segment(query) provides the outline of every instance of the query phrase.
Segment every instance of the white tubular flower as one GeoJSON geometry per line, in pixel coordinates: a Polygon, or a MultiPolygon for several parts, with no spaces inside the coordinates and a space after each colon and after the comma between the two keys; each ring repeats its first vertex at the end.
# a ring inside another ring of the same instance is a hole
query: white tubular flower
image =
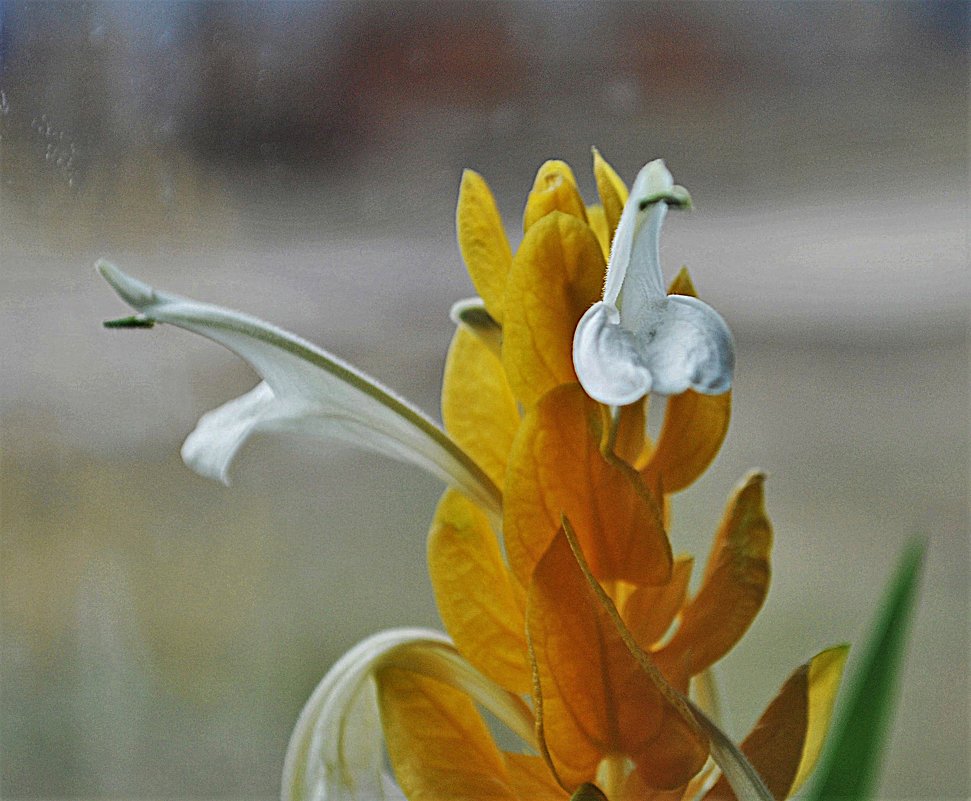
{"type": "Polygon", "coordinates": [[[534,723],[531,712],[522,700],[501,688],[476,670],[457,653],[448,637],[432,629],[392,629],[373,635],[355,646],[336,663],[317,687],[302,711],[291,737],[284,764],[281,797],[283,801],[387,801],[405,798],[384,767],[384,744],[374,676],[382,667],[395,667],[438,680],[463,691],[493,714],[526,742],[535,747],[534,723]]]}
{"type": "Polygon", "coordinates": [[[250,435],[259,430],[293,431],[316,437],[334,436],[422,467],[464,493],[497,516],[501,509],[501,492],[470,457],[422,412],[350,365],[298,337],[262,321],[240,313],[159,291],[128,275],[103,260],[96,267],[118,294],[140,314],[136,317],[107,324],[116,327],[149,326],[156,322],[173,324],[222,344],[244,359],[264,379],[253,390],[204,415],[182,446],[183,461],[202,475],[228,483],[228,472],[234,456],[250,435]]]}
{"type": "Polygon", "coordinates": [[[613,242],[606,277],[603,300],[593,305],[581,318],[574,337],[573,360],[578,377],[587,394],[601,403],[618,406],[632,403],[647,394],[676,395],[690,389],[706,394],[720,394],[730,389],[734,364],[734,345],[730,331],[721,316],[708,305],[693,297],[666,294],[659,258],[659,232],[669,205],[683,207],[691,205],[687,191],[673,183],[672,176],[660,159],[647,164],[638,174],[622,213],[613,242]]]}

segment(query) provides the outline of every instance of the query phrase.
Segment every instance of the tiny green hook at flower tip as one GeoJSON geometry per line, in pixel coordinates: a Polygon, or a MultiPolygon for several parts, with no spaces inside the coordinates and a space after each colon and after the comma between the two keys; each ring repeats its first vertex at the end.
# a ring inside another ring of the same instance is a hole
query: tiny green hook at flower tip
{"type": "Polygon", "coordinates": [[[657,192],[639,199],[639,210],[643,211],[650,205],[657,202],[662,201],[666,202],[669,206],[677,209],[690,210],[694,207],[689,191],[679,185],[674,185],[668,190],[657,192]]]}
{"type": "Polygon", "coordinates": [[[146,329],[154,328],[156,321],[142,314],[138,314],[131,316],[105,321],[101,324],[106,328],[113,329],[133,329],[137,328],[146,329]]]}

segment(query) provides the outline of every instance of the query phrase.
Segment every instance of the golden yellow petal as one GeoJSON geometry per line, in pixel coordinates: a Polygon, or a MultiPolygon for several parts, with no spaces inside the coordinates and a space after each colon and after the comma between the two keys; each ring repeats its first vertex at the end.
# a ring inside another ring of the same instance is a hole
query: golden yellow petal
{"type": "Polygon", "coordinates": [[[453,439],[485,472],[497,486],[502,487],[509,449],[519,424],[519,412],[499,357],[483,340],[464,325],[458,325],[446,360],[442,392],[442,413],[445,427],[453,439]]]}
{"type": "Polygon", "coordinates": [[[583,392],[577,383],[551,389],[524,418],[510,452],[504,495],[504,529],[507,554],[514,572],[524,586],[528,586],[531,572],[560,528],[563,514],[570,518],[594,576],[603,581],[621,579],[637,584],[660,584],[669,580],[671,568],[670,546],[662,524],[660,509],[635,471],[620,461],[605,459],[600,449],[602,419],[600,406],[583,392]]]}
{"type": "Polygon", "coordinates": [[[482,176],[470,170],[464,170],[462,178],[456,215],[456,225],[459,248],[476,290],[485,302],[487,310],[496,321],[501,323],[503,318],[503,300],[506,281],[512,259],[512,254],[493,194],[482,176]]]}
{"type": "Polygon", "coordinates": [[[669,643],[655,653],[655,659],[675,686],[686,688],[687,680],[720,659],[735,645],[753,621],[767,594],[770,576],[769,560],[772,542],[772,529],[764,508],[763,474],[754,471],[741,483],[730,500],[713,543],[699,591],[683,609],[679,627],[669,643]]]}
{"type": "Polygon", "coordinates": [[[812,772],[821,753],[825,738],[828,731],[833,710],[849,650],[848,646],[837,646],[822,652],[812,659],[809,664],[808,689],[808,722],[805,742],[796,776],[789,791],[790,795],[798,791],[812,772]]]}
{"type": "Polygon", "coordinates": [[[516,797],[507,781],[504,761],[474,703],[463,693],[438,681],[396,667],[384,667],[375,676],[387,749],[397,782],[410,801],[515,801],[516,797]]]}
{"type": "Polygon", "coordinates": [[[625,204],[628,198],[628,191],[624,183],[610,165],[603,158],[595,147],[593,151],[594,161],[594,175],[604,211],[608,234],[608,250],[625,204]]]}
{"type": "Polygon", "coordinates": [[[541,757],[526,754],[504,753],[508,775],[508,780],[518,797],[524,801],[556,801],[569,799],[569,794],[558,785],[550,773],[545,761],[541,757]]]}
{"type": "Polygon", "coordinates": [[[542,165],[538,171],[531,191],[528,197],[524,213],[524,232],[528,231],[535,223],[553,211],[559,211],[577,218],[582,221],[587,222],[585,205],[580,194],[576,180],[571,168],[565,162],[557,160],[549,160],[542,165]]]}
{"type": "Polygon", "coordinates": [[[600,246],[589,226],[575,217],[554,211],[530,228],[514,259],[507,286],[503,332],[502,361],[515,396],[528,409],[546,392],[559,384],[576,381],[572,355],[574,333],[580,318],[600,297],[604,280],[605,264],[600,246]]]}
{"type": "MultiPolygon", "coordinates": [[[[756,769],[773,795],[781,801],[796,792],[811,771],[819,754],[847,654],[846,647],[841,646],[824,651],[796,670],[787,680],[739,748],[756,769]]],[[[706,801],[735,801],[735,796],[725,779],[721,778],[704,797],[706,801]]]]}
{"type": "Polygon", "coordinates": [[[446,490],[436,510],[428,541],[428,565],[439,613],[457,648],[468,661],[501,686],[517,694],[527,693],[532,688],[525,636],[524,590],[509,574],[487,515],[458,491],[446,490]]]}

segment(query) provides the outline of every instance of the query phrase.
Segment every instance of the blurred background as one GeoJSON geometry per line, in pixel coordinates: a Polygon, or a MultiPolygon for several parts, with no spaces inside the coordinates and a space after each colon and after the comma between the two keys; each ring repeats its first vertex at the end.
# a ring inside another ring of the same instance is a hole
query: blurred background
{"type": "Polygon", "coordinates": [[[742,644],[719,665],[731,732],[744,734],[791,669],[830,643],[859,640],[901,545],[916,534],[930,539],[929,558],[881,798],[960,800],[969,797],[969,693],[968,3],[765,2],[706,3],[444,2],[6,2],[0,5],[2,537],[0,569],[0,793],[5,798],[273,798],[289,733],[303,702],[334,660],[361,637],[389,625],[439,625],[424,565],[424,533],[441,486],[409,468],[343,448],[265,436],[243,449],[230,489],[197,477],[180,463],[179,445],[200,414],[250,388],[257,378],[229,353],[174,329],[107,331],[99,323],[128,312],[91,268],[101,255],[157,286],[254,313],[295,331],[356,363],[435,415],[452,302],[472,293],[454,242],[454,206],[462,168],[475,168],[491,182],[515,246],[524,201],[537,166],[552,156],[571,161],[589,201],[595,198],[590,149],[595,144],[628,182],[645,161],[661,156],[695,198],[695,212],[670,218],[663,245],[665,272],[689,265],[700,291],[733,325],[739,350],[733,427],[714,468],[675,503],[674,548],[705,554],[728,492],[750,466],[768,470],[768,505],[776,527],[775,580],[765,609],[742,644]]]}

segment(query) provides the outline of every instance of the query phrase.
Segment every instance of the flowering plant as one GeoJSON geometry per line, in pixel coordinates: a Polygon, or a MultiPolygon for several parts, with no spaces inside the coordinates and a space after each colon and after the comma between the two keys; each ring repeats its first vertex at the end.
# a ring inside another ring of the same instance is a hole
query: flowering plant
{"type": "MultiPolygon", "coordinates": [[[[203,416],[182,448],[184,461],[202,474],[226,481],[233,457],[254,430],[292,430],[309,437],[337,436],[420,466],[447,483],[428,536],[428,567],[445,631],[397,628],[364,640],[334,665],[309,699],[293,732],[282,777],[284,799],[653,799],[783,799],[795,793],[812,773],[822,749],[847,653],[846,645],[829,648],[795,669],[740,745],[721,730],[711,667],[743,637],[767,595],[773,532],[764,507],[763,473],[747,473],[730,496],[696,592],[688,592],[694,560],[671,549],[669,497],[691,485],[713,461],[728,429],[735,353],[729,327],[714,309],[699,299],[685,268],[664,287],[657,243],[666,212],[692,203],[660,160],[647,164],[629,189],[595,150],[594,170],[600,203],[585,205],[570,167],[556,160],[541,166],[526,203],[522,241],[514,254],[486,181],[469,170],[463,176],[457,211],[458,245],[479,296],[452,307],[456,331],[447,357],[442,392],[442,427],[371,378],[302,339],[252,317],[158,291],[102,261],[99,272],[138,313],[107,326],[177,325],[221,343],[243,357],[263,378],[254,390],[203,416]],[[667,398],[657,441],[646,434],[650,395],[667,398]]],[[[912,558],[886,619],[894,621],[905,611],[917,560],[912,558]]]]}

